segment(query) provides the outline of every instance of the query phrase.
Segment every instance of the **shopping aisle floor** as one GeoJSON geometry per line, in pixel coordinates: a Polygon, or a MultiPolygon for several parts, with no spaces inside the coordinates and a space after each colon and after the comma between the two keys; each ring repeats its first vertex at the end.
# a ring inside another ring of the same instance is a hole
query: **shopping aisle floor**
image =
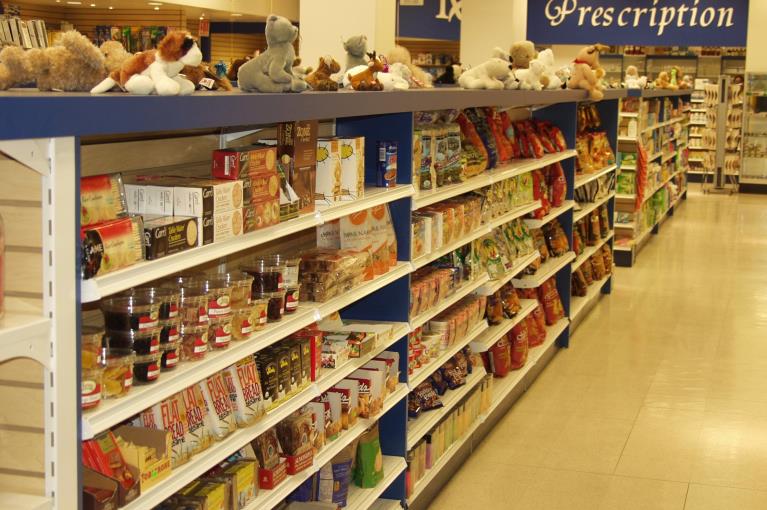
{"type": "Polygon", "coordinates": [[[529,390],[506,415],[433,502],[431,510],[462,510],[469,508],[541,510],[747,510],[767,508],[767,270],[767,196],[707,196],[691,191],[690,197],[641,252],[633,269],[617,268],[613,295],[601,301],[572,337],[570,349],[560,351],[529,390]]]}

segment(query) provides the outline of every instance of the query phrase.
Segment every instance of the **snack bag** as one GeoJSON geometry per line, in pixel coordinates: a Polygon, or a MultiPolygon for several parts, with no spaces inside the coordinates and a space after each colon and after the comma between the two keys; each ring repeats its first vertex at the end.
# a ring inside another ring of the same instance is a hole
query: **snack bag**
{"type": "Polygon", "coordinates": [[[539,301],[543,303],[546,325],[552,325],[563,318],[565,314],[557,288],[555,279],[552,277],[544,282],[538,289],[538,295],[539,301]]]}
{"type": "Polygon", "coordinates": [[[231,406],[231,402],[228,389],[221,373],[216,373],[198,384],[206,406],[206,417],[207,427],[214,439],[221,440],[227,436],[237,428],[235,417],[231,406]]]}
{"type": "Polygon", "coordinates": [[[563,168],[559,162],[548,167],[548,180],[550,195],[551,207],[560,207],[566,198],[567,184],[563,168]]]}
{"type": "Polygon", "coordinates": [[[545,177],[540,170],[535,170],[532,172],[533,176],[533,196],[534,200],[540,200],[542,205],[532,213],[534,218],[541,219],[550,213],[551,207],[548,198],[548,190],[545,177]]]}
{"type": "Polygon", "coordinates": [[[488,164],[488,168],[495,168],[498,163],[498,152],[492,132],[491,132],[486,119],[479,109],[473,108],[468,108],[463,111],[475,127],[476,131],[480,138],[484,146],[487,153],[488,164]]]}
{"type": "Polygon", "coordinates": [[[573,296],[583,297],[587,295],[587,285],[580,266],[573,273],[571,278],[572,292],[573,296]]]}
{"type": "Polygon", "coordinates": [[[226,368],[223,372],[223,376],[228,389],[238,427],[245,427],[251,425],[264,414],[264,404],[259,375],[255,360],[251,355],[226,368]]]}
{"type": "Polygon", "coordinates": [[[202,451],[209,447],[212,441],[209,429],[207,423],[207,410],[204,398],[198,385],[193,385],[178,393],[183,402],[186,414],[187,426],[187,439],[193,455],[202,451]]]}
{"type": "Polygon", "coordinates": [[[486,117],[488,126],[494,138],[495,144],[498,150],[499,160],[500,163],[504,163],[510,161],[513,157],[513,149],[509,140],[505,137],[502,120],[496,108],[487,107],[483,109],[486,117]]]}
{"type": "Polygon", "coordinates": [[[357,448],[356,463],[354,471],[354,480],[356,485],[362,488],[373,488],[381,482],[384,476],[383,465],[383,456],[381,450],[378,426],[377,422],[375,425],[361,435],[357,448]]]}
{"type": "Polygon", "coordinates": [[[177,394],[141,412],[139,420],[143,427],[159,430],[165,430],[171,432],[171,461],[172,469],[188,461],[194,451],[188,441],[186,413],[183,401],[177,394]]]}
{"type": "Polygon", "coordinates": [[[546,332],[545,327],[540,324],[531,314],[526,317],[524,322],[526,323],[528,334],[528,346],[533,347],[541,345],[545,342],[546,336],[546,332]]]}
{"type": "Polygon", "coordinates": [[[389,268],[393,268],[397,265],[398,249],[396,235],[390,212],[389,204],[386,204],[384,208],[387,240],[388,252],[388,264],[389,268]]]}
{"type": "Polygon", "coordinates": [[[509,345],[506,335],[503,335],[488,351],[489,371],[496,377],[505,377],[511,369],[511,357],[509,345]]]}
{"type": "Polygon", "coordinates": [[[352,446],[350,445],[343,449],[328,463],[320,469],[317,491],[317,501],[335,504],[340,508],[346,507],[349,488],[352,476],[353,453],[352,446]]]}
{"type": "Polygon", "coordinates": [[[460,126],[461,134],[462,157],[464,160],[464,170],[466,178],[478,175],[485,171],[488,167],[488,153],[474,125],[464,113],[461,113],[456,120],[460,126]]]}
{"type": "Polygon", "coordinates": [[[508,340],[510,344],[511,358],[510,363],[512,371],[513,370],[521,369],[525,364],[527,359],[529,347],[528,342],[528,330],[526,321],[521,321],[520,323],[514,326],[508,336],[508,340]]]}
{"type": "Polygon", "coordinates": [[[374,275],[381,275],[388,272],[390,264],[390,256],[388,243],[389,239],[386,217],[387,209],[386,204],[376,206],[370,209],[368,221],[373,260],[373,269],[374,275]]]}
{"type": "Polygon", "coordinates": [[[517,139],[516,139],[514,126],[509,116],[507,111],[501,111],[499,115],[504,135],[508,140],[512,149],[512,158],[521,158],[521,151],[517,139]]]}

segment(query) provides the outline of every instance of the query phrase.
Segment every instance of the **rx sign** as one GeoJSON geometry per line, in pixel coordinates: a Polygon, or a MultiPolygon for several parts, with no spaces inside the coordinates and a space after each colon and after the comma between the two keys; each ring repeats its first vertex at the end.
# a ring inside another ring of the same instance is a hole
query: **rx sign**
{"type": "Polygon", "coordinates": [[[407,37],[443,40],[460,40],[460,24],[462,17],[462,0],[399,0],[398,5],[398,37],[407,37]]]}

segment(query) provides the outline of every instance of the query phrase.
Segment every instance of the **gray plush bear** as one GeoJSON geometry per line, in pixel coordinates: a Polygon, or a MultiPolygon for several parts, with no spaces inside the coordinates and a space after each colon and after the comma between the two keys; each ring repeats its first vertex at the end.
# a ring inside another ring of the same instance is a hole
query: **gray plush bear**
{"type": "Polygon", "coordinates": [[[298,28],[292,25],[288,19],[272,14],[267,18],[265,33],[268,47],[266,51],[241,66],[238,72],[238,85],[241,90],[248,92],[276,93],[283,92],[301,92],[309,88],[305,80],[293,74],[293,65],[295,58],[295,51],[292,44],[298,36],[298,28]]]}
{"type": "Polygon", "coordinates": [[[368,62],[366,58],[367,48],[367,37],[364,35],[359,35],[357,36],[353,36],[346,40],[343,44],[344,49],[347,53],[346,62],[346,71],[356,66],[362,65],[366,66],[368,62]]]}

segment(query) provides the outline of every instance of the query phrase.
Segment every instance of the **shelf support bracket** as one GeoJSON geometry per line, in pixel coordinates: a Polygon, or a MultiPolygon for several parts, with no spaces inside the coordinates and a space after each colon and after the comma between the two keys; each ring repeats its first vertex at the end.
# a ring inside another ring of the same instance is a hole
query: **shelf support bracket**
{"type": "Polygon", "coordinates": [[[226,149],[229,143],[236,140],[252,135],[263,130],[261,129],[255,129],[253,130],[248,130],[236,132],[227,133],[223,133],[219,135],[219,149],[226,149]]]}
{"type": "Polygon", "coordinates": [[[22,164],[27,166],[43,176],[49,176],[51,164],[50,153],[50,139],[26,139],[24,140],[10,140],[0,141],[0,151],[22,164]]]}

